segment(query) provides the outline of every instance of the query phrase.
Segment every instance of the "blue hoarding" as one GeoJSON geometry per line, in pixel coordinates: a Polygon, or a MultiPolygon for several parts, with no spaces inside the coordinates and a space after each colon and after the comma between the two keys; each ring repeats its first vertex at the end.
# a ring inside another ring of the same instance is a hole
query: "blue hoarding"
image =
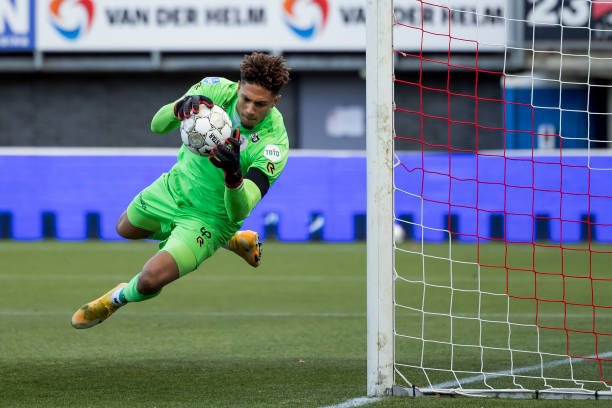
{"type": "MultiPolygon", "coordinates": [[[[492,155],[421,153],[399,154],[402,164],[395,171],[395,210],[397,219],[410,220],[407,231],[411,239],[438,242],[447,239],[449,226],[459,241],[466,242],[494,238],[517,242],[530,242],[535,239],[569,242],[587,239],[585,231],[598,242],[612,242],[612,185],[609,181],[610,171],[597,169],[612,169],[612,156],[588,157],[582,155],[562,157],[528,156],[507,157],[492,155]]],[[[120,239],[115,230],[115,222],[135,195],[173,165],[176,159],[172,156],[0,156],[0,238],[31,240],[52,237],[64,240],[80,240],[93,237],[108,240],[120,239]]],[[[276,238],[283,241],[303,241],[315,238],[333,242],[346,242],[364,238],[366,206],[366,159],[363,154],[339,156],[291,155],[284,173],[252,212],[243,227],[259,231],[266,237],[273,222],[276,238]]]]}
{"type": "Polygon", "coordinates": [[[30,51],[34,49],[35,27],[34,17],[35,15],[35,4],[34,0],[0,0],[0,51],[30,51]]]}

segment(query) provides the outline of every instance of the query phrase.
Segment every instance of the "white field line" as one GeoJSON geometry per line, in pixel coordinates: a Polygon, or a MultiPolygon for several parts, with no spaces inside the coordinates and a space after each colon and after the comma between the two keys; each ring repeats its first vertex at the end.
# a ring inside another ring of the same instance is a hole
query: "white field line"
{"type": "MultiPolygon", "coordinates": [[[[189,275],[189,279],[202,280],[248,280],[309,281],[332,280],[355,281],[366,281],[365,273],[362,275],[344,276],[324,275],[305,275],[301,276],[285,275],[258,275],[256,272],[251,275],[206,275],[206,271],[200,273],[196,272],[189,275]]],[[[86,272],[81,272],[76,274],[60,274],[0,273],[0,279],[21,280],[60,280],[64,279],[77,280],[105,280],[111,278],[121,279],[126,277],[129,273],[119,275],[115,273],[102,275],[98,274],[89,274],[86,272]]],[[[473,278],[453,278],[454,282],[476,282],[473,278]]],[[[481,283],[489,281],[494,282],[499,279],[481,279],[481,283]]],[[[533,278],[524,278],[525,283],[533,278]]],[[[450,290],[449,286],[438,286],[445,288],[450,290]]],[[[430,287],[436,285],[429,283],[430,287]]]]}
{"type": "MultiPolygon", "coordinates": [[[[486,378],[488,379],[505,376],[510,376],[536,370],[543,368],[551,368],[570,363],[569,362],[570,357],[561,359],[542,364],[536,364],[529,366],[520,367],[513,370],[505,370],[486,374],[486,378]]],[[[462,385],[481,381],[485,379],[485,375],[480,374],[478,375],[463,378],[458,381],[449,381],[433,385],[429,388],[422,388],[422,390],[437,389],[444,389],[450,387],[456,387],[457,384],[462,385]]],[[[599,354],[599,358],[607,358],[612,356],[612,351],[599,354]]],[[[573,359],[572,364],[577,364],[584,361],[588,361],[585,359],[573,359]]],[[[591,355],[586,358],[596,358],[596,355],[591,355]]]]}
{"type": "MultiPolygon", "coordinates": [[[[535,318],[535,313],[480,313],[480,315],[476,313],[472,314],[466,314],[456,314],[452,317],[460,317],[477,319],[479,315],[482,318],[504,318],[498,322],[503,323],[507,323],[504,319],[508,316],[511,324],[519,322],[513,322],[511,318],[535,318]]],[[[567,317],[570,318],[592,318],[594,314],[590,313],[538,313],[538,317],[549,318],[567,317]]],[[[612,318],[612,313],[606,315],[603,311],[597,314],[597,319],[605,319],[612,318]]]]}
{"type": "MultiPolygon", "coordinates": [[[[307,312],[303,313],[297,312],[248,312],[238,311],[232,312],[216,311],[160,311],[156,312],[142,311],[135,312],[125,311],[121,314],[150,316],[151,315],[162,316],[178,316],[182,315],[205,316],[213,317],[220,316],[225,316],[229,317],[233,316],[268,317],[366,317],[366,313],[356,312],[307,312]]],[[[74,311],[41,311],[0,309],[0,315],[9,316],[46,316],[70,314],[74,311]]],[[[591,318],[593,314],[573,314],[569,313],[564,316],[575,318],[591,318]]],[[[545,313],[540,313],[539,317],[548,317],[553,318],[563,317],[563,314],[545,313]]],[[[506,317],[506,314],[498,313],[483,314],[479,315],[483,318],[490,317],[506,317]]],[[[511,315],[515,317],[533,317],[534,315],[530,313],[517,313],[511,315]]],[[[604,319],[612,318],[612,315],[602,315],[597,318],[604,319]]]]}
{"type": "Polygon", "coordinates": [[[357,407],[377,402],[381,400],[381,398],[358,397],[360,398],[354,398],[335,405],[329,405],[321,408],[348,408],[357,407]]]}
{"type": "MultiPolygon", "coordinates": [[[[511,318],[535,318],[535,313],[482,313],[478,314],[474,313],[473,315],[463,314],[456,314],[451,316],[453,317],[477,319],[479,317],[486,320],[488,318],[504,318],[497,323],[508,323],[505,319],[507,316],[510,320],[509,324],[518,323],[520,322],[513,322],[511,318]]],[[[575,318],[592,318],[594,314],[590,313],[538,313],[538,317],[545,318],[558,318],[562,317],[575,318]]],[[[601,313],[597,315],[597,319],[605,319],[612,318],[612,313],[608,314],[603,314],[601,313]]],[[[420,315],[420,313],[414,313],[414,315],[420,315]]]]}
{"type": "MultiPolygon", "coordinates": [[[[365,317],[366,313],[350,313],[318,312],[270,312],[260,311],[248,312],[242,311],[228,312],[206,311],[127,311],[121,310],[120,315],[137,316],[190,316],[213,317],[321,317],[344,318],[365,317]]],[[[21,317],[48,316],[69,316],[75,311],[39,311],[17,310],[0,310],[0,316],[17,316],[21,317]]]]}

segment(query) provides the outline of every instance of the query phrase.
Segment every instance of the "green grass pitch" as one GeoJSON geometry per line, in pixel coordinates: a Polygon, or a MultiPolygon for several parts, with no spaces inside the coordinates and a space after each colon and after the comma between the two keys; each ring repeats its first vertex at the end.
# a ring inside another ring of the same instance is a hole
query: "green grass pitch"
{"type": "MultiPolygon", "coordinates": [[[[318,407],[337,404],[365,395],[366,379],[366,289],[364,244],[293,244],[265,243],[263,265],[255,270],[227,251],[220,251],[193,273],[168,286],[157,299],[127,306],[102,325],[88,330],[73,330],[69,318],[76,308],[138,272],[145,260],[156,251],[153,243],[115,243],[19,242],[1,241],[0,250],[0,406],[151,407],[318,407]]],[[[601,406],[599,402],[522,401],[436,398],[430,399],[389,398],[367,407],[462,407],[501,406],[508,407],[601,406]]],[[[398,271],[411,278],[422,272],[411,255],[398,256],[398,271]]],[[[423,295],[416,284],[398,286],[398,294],[406,304],[423,295]]],[[[427,294],[427,309],[448,306],[447,293],[431,290],[427,294]]],[[[447,266],[424,266],[433,280],[443,286],[448,274],[447,266]]],[[[473,312],[472,299],[456,297],[453,310],[466,316],[473,312]]],[[[428,350],[428,364],[442,366],[446,357],[443,351],[428,350]]],[[[435,330],[424,335],[443,340],[449,327],[431,322],[435,330]]],[[[413,359],[417,349],[401,343],[398,359],[413,359]]],[[[456,340],[467,341],[470,330],[455,329],[456,340]]],[[[410,313],[398,328],[403,331],[414,316],[410,313]]],[[[508,333],[485,336],[499,342],[508,333]]],[[[432,251],[445,251],[444,245],[430,247],[432,251]]],[[[472,284],[469,278],[460,284],[472,284]]]]}

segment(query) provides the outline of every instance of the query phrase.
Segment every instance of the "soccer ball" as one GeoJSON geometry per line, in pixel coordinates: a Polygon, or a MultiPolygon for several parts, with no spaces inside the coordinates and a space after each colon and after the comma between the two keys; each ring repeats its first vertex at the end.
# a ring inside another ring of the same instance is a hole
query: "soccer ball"
{"type": "Polygon", "coordinates": [[[212,109],[203,104],[200,104],[198,113],[181,121],[180,130],[181,138],[184,145],[192,152],[201,156],[209,156],[211,149],[217,145],[221,144],[232,135],[232,123],[230,117],[220,106],[214,105],[212,109]]]}
{"type": "Polygon", "coordinates": [[[395,244],[400,244],[404,242],[406,238],[406,234],[404,228],[399,224],[394,222],[393,227],[393,236],[395,244]]]}

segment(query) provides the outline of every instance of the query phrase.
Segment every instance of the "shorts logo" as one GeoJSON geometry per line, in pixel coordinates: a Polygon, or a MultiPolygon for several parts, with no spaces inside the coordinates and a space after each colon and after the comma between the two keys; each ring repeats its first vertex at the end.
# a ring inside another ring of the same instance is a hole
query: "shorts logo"
{"type": "Polygon", "coordinates": [[[146,210],[147,208],[147,206],[143,198],[143,197],[141,192],[138,197],[139,197],[139,201],[141,206],[143,210],[146,210]]]}
{"type": "Polygon", "coordinates": [[[251,142],[254,143],[258,142],[260,139],[260,138],[257,132],[253,132],[255,133],[251,133],[250,136],[251,142]]]}
{"type": "Polygon", "coordinates": [[[271,162],[275,163],[281,161],[283,157],[279,147],[277,145],[267,144],[264,150],[264,157],[268,158],[271,162]]]}
{"type": "Polygon", "coordinates": [[[210,239],[212,236],[211,232],[206,229],[206,227],[202,227],[200,230],[200,234],[202,235],[196,237],[196,242],[198,243],[199,247],[202,247],[204,243],[204,239],[210,239]]]}
{"type": "Polygon", "coordinates": [[[275,170],[275,166],[272,162],[268,162],[266,166],[267,171],[272,175],[273,175],[275,170]]]}

